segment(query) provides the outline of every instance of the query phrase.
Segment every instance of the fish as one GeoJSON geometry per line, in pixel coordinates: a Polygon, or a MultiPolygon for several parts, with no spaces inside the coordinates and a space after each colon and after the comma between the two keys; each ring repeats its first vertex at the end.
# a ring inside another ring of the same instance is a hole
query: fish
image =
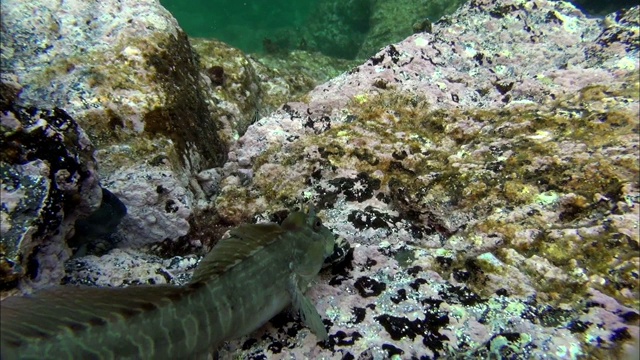
{"type": "Polygon", "coordinates": [[[190,281],[184,285],[145,285],[115,288],[59,286],[34,292],[30,295],[10,297],[0,302],[0,359],[18,359],[161,359],[194,358],[213,352],[225,342],[251,333],[290,305],[299,313],[302,320],[319,341],[327,340],[328,333],[317,310],[305,293],[315,280],[326,259],[331,257],[336,244],[335,236],[321,221],[312,205],[307,211],[292,211],[281,224],[271,223],[241,225],[231,230],[228,237],[219,241],[197,266],[190,281]]]}

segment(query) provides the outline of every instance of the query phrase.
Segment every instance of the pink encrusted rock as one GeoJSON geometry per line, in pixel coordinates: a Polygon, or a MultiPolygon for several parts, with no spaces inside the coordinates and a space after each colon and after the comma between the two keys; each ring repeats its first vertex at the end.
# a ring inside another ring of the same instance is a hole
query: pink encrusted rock
{"type": "MultiPolygon", "coordinates": [[[[634,9],[617,21],[610,16],[605,29],[601,20],[588,18],[568,2],[534,1],[469,2],[453,15],[444,18],[434,25],[433,33],[414,34],[401,42],[388,46],[363,64],[315,88],[308,96],[308,103],[288,103],[279,111],[259,121],[236,145],[232,150],[239,159],[246,158],[253,159],[273,143],[284,143],[288,137],[299,137],[311,130],[320,132],[349,120],[344,111],[346,105],[353,102],[366,106],[369,98],[389,90],[404,91],[420,95],[435,109],[494,109],[535,105],[542,109],[554,106],[557,97],[569,94],[593,84],[620,84],[624,76],[637,71],[637,46],[633,47],[633,33],[637,34],[637,26],[633,28],[634,9]],[[616,40],[612,29],[616,29],[625,36],[616,40]]],[[[627,105],[637,111],[638,104],[632,102],[627,105]]]]}
{"type": "MultiPolygon", "coordinates": [[[[638,178],[638,79],[636,58],[637,8],[616,15],[604,23],[586,17],[570,5],[559,1],[472,1],[434,26],[433,34],[416,34],[395,45],[391,45],[359,67],[315,89],[305,98],[309,103],[288,103],[277,112],[253,124],[233,148],[222,171],[215,212],[226,226],[259,218],[275,218],[303,202],[314,202],[324,223],[352,245],[343,262],[325,269],[307,293],[328,329],[329,339],[321,344],[294,314],[282,313],[255,333],[229,342],[221,351],[222,357],[359,359],[412,358],[530,358],[575,359],[607,352],[619,357],[630,339],[638,339],[638,243],[630,232],[638,228],[637,212],[640,205],[638,178]]],[[[167,234],[153,222],[162,219],[183,223],[191,200],[187,193],[172,188],[181,174],[164,176],[169,154],[149,160],[154,170],[132,167],[120,178],[113,174],[113,191],[125,197],[128,183],[146,187],[125,200],[150,209],[150,213],[133,212],[154,237],[167,234]],[[154,216],[168,208],[177,212],[154,216]]],[[[79,269],[69,269],[70,282],[117,279],[114,285],[155,282],[154,271],[165,269],[150,256],[118,249],[105,256],[76,259],[79,269]]],[[[135,148],[120,146],[121,154],[137,154],[135,148]]],[[[149,148],[163,148],[165,142],[152,142],[149,148]]],[[[125,229],[143,230],[130,223],[125,229]]],[[[201,181],[215,178],[204,173],[201,181]]]]}
{"type": "MultiPolygon", "coordinates": [[[[619,81],[621,72],[635,71],[638,67],[635,52],[625,52],[633,42],[633,27],[619,29],[621,24],[610,17],[605,29],[600,20],[588,18],[569,3],[549,1],[470,1],[454,14],[443,18],[434,25],[432,33],[417,33],[399,43],[388,46],[362,65],[318,87],[310,93],[309,111],[313,117],[331,114],[334,120],[341,121],[339,110],[357,96],[364,101],[367,95],[382,92],[381,84],[389,88],[412,91],[424,95],[433,107],[446,109],[495,108],[523,103],[549,104],[557,96],[568,94],[593,83],[608,83],[619,81]],[[616,40],[611,34],[616,29],[627,38],[616,40]]],[[[629,13],[621,23],[633,22],[633,13],[629,13]]]]}
{"type": "Polygon", "coordinates": [[[323,274],[309,293],[329,329],[330,340],[317,344],[313,335],[290,318],[279,318],[257,333],[229,344],[222,354],[247,357],[386,358],[394,357],[534,358],[573,359],[603,351],[621,355],[627,343],[638,338],[638,244],[630,229],[638,230],[638,117],[637,8],[600,20],[587,18],[569,3],[546,1],[470,1],[454,14],[434,24],[432,34],[416,34],[379,52],[364,64],[312,90],[303,102],[292,102],[251,126],[230,152],[216,205],[221,218],[232,223],[269,215],[300,202],[316,202],[326,225],[351,243],[353,249],[346,262],[323,274]],[[600,311],[598,291],[616,306],[600,311]]]}
{"type": "Polygon", "coordinates": [[[188,218],[192,214],[193,198],[180,183],[168,166],[161,164],[154,167],[138,165],[121,171],[108,179],[104,183],[124,204],[127,208],[127,216],[123,218],[120,227],[120,233],[125,234],[123,242],[118,246],[127,247],[134,247],[167,239],[172,240],[186,235],[190,228],[188,218]]]}

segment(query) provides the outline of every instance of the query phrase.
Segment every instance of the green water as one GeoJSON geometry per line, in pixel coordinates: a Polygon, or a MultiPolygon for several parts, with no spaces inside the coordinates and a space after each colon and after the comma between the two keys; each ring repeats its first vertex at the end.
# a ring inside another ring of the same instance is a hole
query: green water
{"type": "Polygon", "coordinates": [[[412,27],[414,23],[427,19],[434,21],[445,13],[454,11],[463,0],[439,0],[435,1],[407,0],[396,3],[385,0],[228,0],[161,0],[162,4],[175,16],[184,30],[192,37],[217,38],[248,53],[286,53],[292,50],[305,50],[309,52],[319,52],[336,58],[351,59],[368,57],[387,44],[399,41],[412,33],[412,27]],[[388,7],[393,7],[394,13],[389,20],[384,14],[390,14],[388,7]]]}
{"type": "MultiPolygon", "coordinates": [[[[426,19],[435,22],[443,15],[453,12],[464,0],[273,0],[161,0],[162,4],[175,16],[184,30],[192,37],[217,38],[248,53],[265,53],[276,54],[298,49],[346,59],[363,58],[373,55],[380,47],[402,40],[413,32],[415,25],[426,19]],[[385,20],[381,13],[394,14],[385,20]]],[[[638,4],[638,0],[610,0],[605,2],[596,0],[572,0],[574,4],[595,17],[638,4]]]]}
{"type": "Polygon", "coordinates": [[[161,0],[162,5],[170,11],[179,22],[181,27],[192,37],[216,38],[249,53],[262,52],[265,39],[272,39],[282,33],[298,29],[304,27],[315,1],[265,0],[161,0]]]}

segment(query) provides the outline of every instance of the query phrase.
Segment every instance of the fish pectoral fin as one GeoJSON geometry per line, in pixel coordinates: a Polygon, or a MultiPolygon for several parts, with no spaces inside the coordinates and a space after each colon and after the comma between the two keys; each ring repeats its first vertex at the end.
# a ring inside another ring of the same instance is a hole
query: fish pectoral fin
{"type": "Polygon", "coordinates": [[[304,323],[315,335],[321,342],[328,338],[328,334],[323,323],[321,318],[316,309],[309,299],[305,296],[298,286],[296,281],[292,277],[291,285],[289,290],[291,295],[293,307],[300,315],[304,323]]]}

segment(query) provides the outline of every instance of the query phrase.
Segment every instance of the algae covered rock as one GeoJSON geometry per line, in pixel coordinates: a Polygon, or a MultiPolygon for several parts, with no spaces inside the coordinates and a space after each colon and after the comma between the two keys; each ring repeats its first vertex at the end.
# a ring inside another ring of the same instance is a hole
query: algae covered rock
{"type": "Polygon", "coordinates": [[[3,104],[0,111],[1,141],[0,175],[2,182],[1,212],[2,224],[0,247],[0,283],[3,288],[13,287],[25,278],[36,286],[45,286],[59,281],[64,273],[63,262],[71,256],[65,240],[72,236],[74,223],[79,217],[87,216],[100,205],[101,195],[93,153],[94,149],[84,132],[73,119],[61,109],[45,110],[3,104]]]}
{"type": "MultiPolygon", "coordinates": [[[[208,96],[206,75],[201,73],[197,57],[186,36],[170,13],[156,1],[139,1],[65,2],[61,3],[2,1],[2,43],[3,55],[0,65],[4,76],[12,77],[21,89],[15,96],[14,102],[46,108],[61,107],[83,128],[95,147],[103,184],[123,201],[130,213],[122,227],[123,233],[143,234],[143,238],[131,239],[133,243],[156,242],[170,238],[174,240],[188,232],[190,227],[186,220],[193,212],[193,203],[197,201],[190,184],[196,174],[205,169],[222,165],[230,139],[223,127],[229,125],[217,117],[222,113],[208,96]],[[157,197],[159,185],[172,190],[154,202],[137,200],[157,197]],[[138,175],[133,183],[122,176],[134,172],[138,175]]],[[[229,122],[241,121],[232,117],[229,122]]]]}
{"type": "MultiPolygon", "coordinates": [[[[433,25],[432,31],[419,33],[386,47],[360,65],[254,122],[246,118],[234,128],[227,120],[246,115],[262,97],[252,84],[266,72],[249,67],[251,60],[232,50],[239,59],[226,73],[224,59],[213,57],[203,60],[205,73],[193,77],[213,99],[206,106],[220,105],[227,117],[221,137],[232,142],[226,159],[204,170],[211,159],[200,161],[201,152],[185,154],[172,146],[183,140],[164,136],[178,126],[206,129],[162,111],[151,112],[153,126],[131,136],[126,124],[115,127],[124,144],[110,137],[98,153],[109,169],[103,184],[128,206],[122,225],[131,236],[120,244],[134,249],[116,249],[101,257],[88,256],[68,262],[66,282],[102,286],[184,281],[197,258],[192,254],[235,224],[281,219],[283,214],[308,201],[317,205],[324,224],[352,245],[343,260],[324,271],[308,293],[323,319],[330,338],[322,343],[284,312],[254,334],[227,343],[221,350],[222,357],[368,358],[540,358],[621,357],[640,336],[638,283],[640,193],[638,155],[639,99],[637,7],[608,16],[604,21],[589,18],[566,2],[505,0],[471,2],[433,25]],[[180,120],[167,126],[166,118],[180,120]],[[196,204],[207,211],[195,213],[196,204]],[[161,260],[155,253],[171,254],[161,260]]],[[[49,169],[42,162],[21,170],[26,180],[49,169]]],[[[170,79],[171,72],[161,61],[154,64],[170,79]]],[[[186,92],[198,102],[199,92],[186,92]]],[[[367,3],[353,0],[344,6],[367,3]]],[[[113,117],[115,125],[125,118],[113,117]]]]}
{"type": "Polygon", "coordinates": [[[266,54],[244,54],[238,49],[215,39],[191,38],[190,42],[198,55],[201,72],[206,75],[204,87],[212,116],[222,124],[221,136],[227,143],[231,144],[244,134],[249,125],[261,117],[270,113],[286,102],[302,96],[316,86],[341,73],[343,69],[357,64],[354,62],[333,58],[323,54],[304,51],[290,51],[277,56],[266,54]]]}
{"type": "Polygon", "coordinates": [[[342,356],[352,358],[440,358],[574,358],[624,354],[639,336],[638,289],[640,188],[638,159],[639,88],[636,8],[610,16],[606,22],[588,18],[568,3],[547,1],[471,2],[433,26],[432,33],[415,34],[399,43],[390,45],[356,68],[314,89],[300,102],[290,102],[250,127],[230,151],[215,208],[223,220],[233,223],[263,218],[309,200],[319,205],[327,225],[350,242],[353,249],[345,263],[324,274],[312,294],[329,327],[330,341],[314,345],[304,330],[291,328],[287,319],[276,319],[266,331],[228,346],[246,356],[274,356],[284,351],[302,356],[342,356]]]}
{"type": "MultiPolygon", "coordinates": [[[[186,36],[170,14],[157,1],[105,1],[98,3],[76,2],[53,3],[45,1],[28,2],[6,1],[2,2],[3,50],[2,69],[4,73],[17,75],[23,90],[16,101],[41,106],[57,106],[63,108],[81,124],[97,147],[102,148],[127,141],[135,148],[135,138],[143,135],[152,138],[167,138],[174,142],[177,163],[195,169],[220,163],[224,157],[225,145],[217,137],[218,124],[209,115],[203,91],[197,61],[186,36]],[[193,157],[197,152],[202,158],[193,157]]],[[[104,165],[117,166],[116,159],[109,159],[104,165]]]]}

